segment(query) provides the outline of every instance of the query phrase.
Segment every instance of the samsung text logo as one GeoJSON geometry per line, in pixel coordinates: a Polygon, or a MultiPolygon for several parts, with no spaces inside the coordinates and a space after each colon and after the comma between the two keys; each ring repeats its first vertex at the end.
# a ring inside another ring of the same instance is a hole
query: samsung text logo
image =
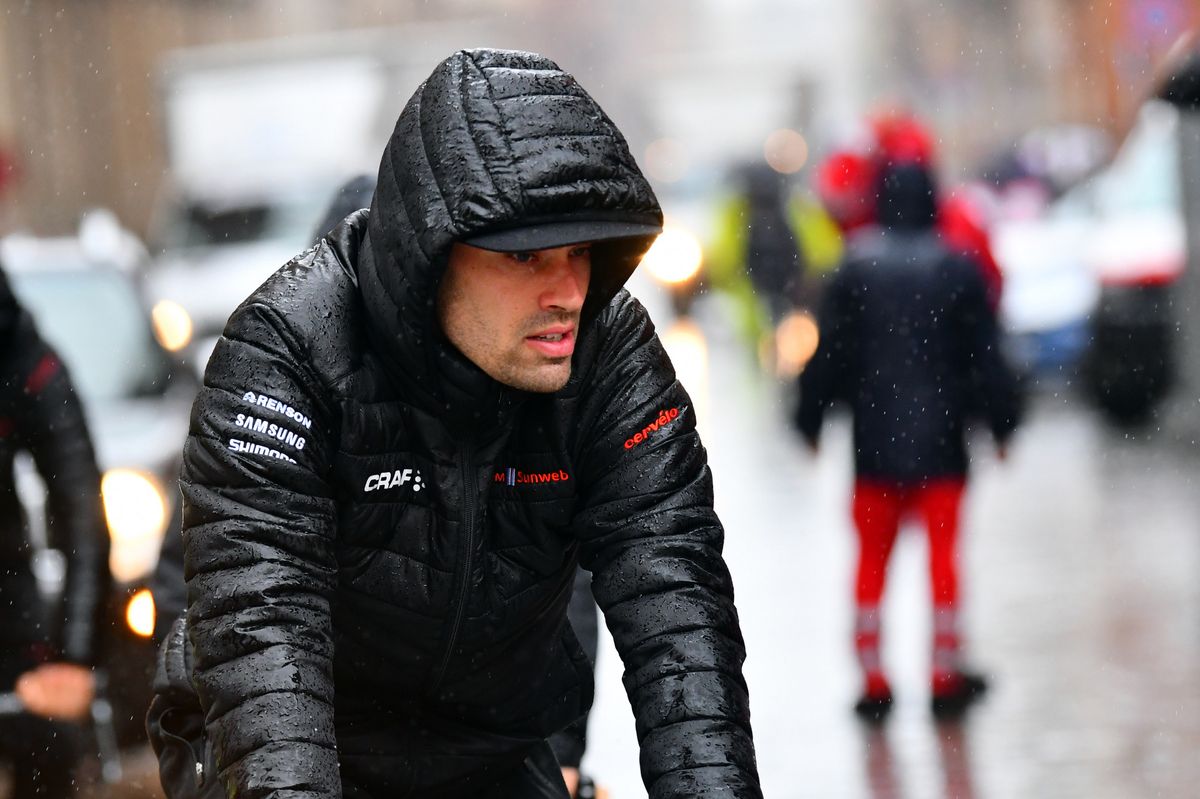
{"type": "Polygon", "coordinates": [[[278,440],[285,444],[298,450],[302,450],[306,444],[306,438],[300,436],[284,427],[260,418],[239,413],[235,419],[235,424],[239,427],[245,428],[278,440]]]}

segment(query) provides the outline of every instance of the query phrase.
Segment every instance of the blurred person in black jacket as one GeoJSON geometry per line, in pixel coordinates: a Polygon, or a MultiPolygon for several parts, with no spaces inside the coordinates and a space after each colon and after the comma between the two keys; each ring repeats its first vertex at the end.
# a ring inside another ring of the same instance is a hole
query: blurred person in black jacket
{"type": "Polygon", "coordinates": [[[457,52],[438,66],[407,104],[385,151],[370,209],[352,214],[281,269],[234,312],[208,364],[184,456],[186,614],[166,638],[148,724],[169,796],[235,794],[241,797],[567,797],[567,789],[548,737],[584,715],[592,699],[592,666],[565,617],[580,563],[586,570],[624,663],[642,751],[641,770],[651,799],[760,798],[742,663],[745,656],[705,452],[696,433],[694,412],[646,313],[622,287],[661,228],[661,209],[617,128],[571,75],[536,54],[483,49],[457,52]]]}
{"type": "Polygon", "coordinates": [[[33,319],[19,304],[0,269],[0,563],[0,690],[14,690],[26,712],[0,717],[0,757],[14,764],[14,798],[66,796],[73,785],[74,769],[81,751],[78,732],[70,722],[85,717],[96,689],[92,670],[97,660],[102,619],[108,591],[108,540],[100,494],[100,477],[81,405],[63,363],[37,332],[33,319]],[[45,602],[31,566],[36,547],[16,487],[14,460],[19,451],[28,451],[46,485],[46,545],[63,553],[66,567],[59,604],[45,602]]]}
{"type": "Polygon", "coordinates": [[[891,709],[893,695],[880,658],[880,606],[889,558],[904,514],[914,512],[922,516],[928,531],[934,622],[932,669],[932,707],[937,716],[957,716],[986,689],[985,680],[963,669],[959,626],[958,541],[959,512],[967,470],[966,436],[969,420],[978,414],[988,422],[1001,455],[1018,421],[1019,399],[1015,378],[1001,357],[995,316],[989,308],[987,287],[977,266],[948,248],[935,231],[937,200],[933,176],[927,167],[914,161],[887,164],[878,177],[878,224],[856,233],[822,303],[819,349],[800,379],[799,429],[815,450],[826,408],[835,400],[845,401],[852,412],[856,478],[852,511],[860,542],[856,581],[855,647],[865,684],[855,710],[866,719],[881,720],[891,709]]]}

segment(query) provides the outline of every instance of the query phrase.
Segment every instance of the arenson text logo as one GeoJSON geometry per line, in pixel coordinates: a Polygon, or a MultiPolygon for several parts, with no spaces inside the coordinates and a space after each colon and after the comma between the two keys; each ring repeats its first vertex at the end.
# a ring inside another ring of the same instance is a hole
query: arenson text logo
{"type": "Polygon", "coordinates": [[[647,425],[639,432],[635,434],[624,442],[624,449],[631,449],[649,439],[651,435],[672,422],[680,415],[680,408],[676,407],[668,410],[661,410],[658,416],[651,423],[647,425]]]}

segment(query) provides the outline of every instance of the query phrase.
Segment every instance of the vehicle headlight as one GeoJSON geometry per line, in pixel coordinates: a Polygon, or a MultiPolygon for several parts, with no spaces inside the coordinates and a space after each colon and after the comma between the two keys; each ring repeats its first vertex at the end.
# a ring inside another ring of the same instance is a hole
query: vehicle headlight
{"type": "Polygon", "coordinates": [[[155,335],[164,348],[173,352],[179,351],[188,345],[193,335],[193,323],[187,311],[179,304],[169,300],[162,300],[153,307],[151,314],[155,335]]]}
{"type": "Polygon", "coordinates": [[[130,582],[148,573],[156,563],[168,520],[166,495],[159,481],[150,474],[127,469],[114,469],[106,472],[102,478],[101,487],[106,519],[111,540],[110,555],[110,568],[115,579],[120,582],[130,582]]]}
{"type": "Polygon", "coordinates": [[[679,226],[668,223],[641,261],[641,265],[648,271],[655,280],[668,286],[684,283],[693,278],[700,270],[703,253],[701,245],[697,237],[689,231],[679,226]]]}
{"type": "Polygon", "coordinates": [[[156,621],[156,608],[153,596],[148,589],[141,589],[131,596],[126,605],[125,617],[127,625],[132,632],[141,637],[148,638],[153,635],[156,621]]]}

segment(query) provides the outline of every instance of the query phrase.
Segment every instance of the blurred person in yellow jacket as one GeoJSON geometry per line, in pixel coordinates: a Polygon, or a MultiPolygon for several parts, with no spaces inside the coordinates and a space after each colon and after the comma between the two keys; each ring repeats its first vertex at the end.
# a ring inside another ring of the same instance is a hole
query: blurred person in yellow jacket
{"type": "Polygon", "coordinates": [[[705,268],[712,286],[732,298],[739,332],[753,346],[764,367],[782,376],[795,377],[815,348],[815,327],[808,312],[818,302],[821,284],[842,257],[842,236],[835,222],[815,198],[792,188],[784,177],[764,163],[753,163],[738,169],[734,182],[736,189],[719,204],[712,238],[706,251],[705,268]]]}

